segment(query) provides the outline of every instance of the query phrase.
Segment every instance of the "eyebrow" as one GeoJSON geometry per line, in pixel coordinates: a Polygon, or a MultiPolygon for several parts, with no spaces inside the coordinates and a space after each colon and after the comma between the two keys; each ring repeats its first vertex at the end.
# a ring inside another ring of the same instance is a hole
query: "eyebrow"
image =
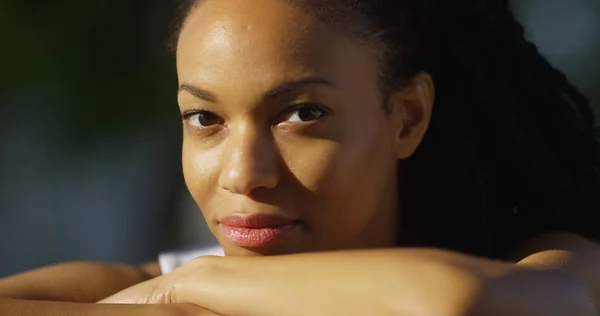
{"type": "MultiPolygon", "coordinates": [[[[283,94],[287,93],[301,86],[313,84],[324,85],[331,87],[336,87],[336,85],[327,79],[320,77],[309,77],[286,82],[273,89],[270,90],[264,94],[263,99],[269,99],[276,98],[283,94]]],[[[213,103],[217,103],[218,99],[214,94],[206,90],[187,84],[181,84],[178,90],[178,93],[185,91],[202,100],[213,103]]]]}
{"type": "Polygon", "coordinates": [[[185,91],[191,94],[197,98],[208,102],[215,103],[218,101],[218,100],[215,95],[210,92],[191,85],[186,84],[182,84],[178,89],[178,93],[185,91]]]}

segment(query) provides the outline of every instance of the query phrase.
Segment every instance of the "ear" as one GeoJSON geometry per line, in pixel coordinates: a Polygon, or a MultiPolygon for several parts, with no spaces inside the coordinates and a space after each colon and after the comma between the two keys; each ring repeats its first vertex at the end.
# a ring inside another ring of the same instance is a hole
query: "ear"
{"type": "Polygon", "coordinates": [[[405,159],[411,156],[415,152],[422,140],[429,126],[432,111],[435,98],[435,89],[433,80],[429,74],[422,72],[417,74],[406,83],[402,88],[397,91],[392,92],[389,98],[391,114],[395,124],[395,142],[394,146],[397,159],[405,159]]]}

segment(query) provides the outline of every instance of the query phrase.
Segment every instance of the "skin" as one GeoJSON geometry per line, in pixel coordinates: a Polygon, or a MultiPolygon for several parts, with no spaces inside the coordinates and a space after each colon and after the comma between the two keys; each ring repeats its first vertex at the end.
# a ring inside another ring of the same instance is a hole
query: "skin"
{"type": "MultiPolygon", "coordinates": [[[[527,250],[517,266],[511,262],[497,262],[438,250],[393,249],[398,205],[395,180],[395,161],[410,156],[419,144],[429,123],[435,93],[431,77],[420,73],[405,88],[396,90],[390,97],[391,116],[384,112],[377,80],[380,67],[377,46],[360,43],[339,29],[322,24],[287,2],[270,0],[267,6],[258,7],[251,1],[204,1],[190,15],[182,31],[178,47],[177,62],[180,84],[208,91],[213,101],[206,101],[183,88],[178,95],[181,112],[205,109],[220,116],[205,127],[190,118],[184,121],[183,165],[187,184],[209,225],[230,258],[201,258],[168,275],[125,291],[103,301],[117,303],[153,302],[190,302],[227,315],[330,315],[334,313],[355,315],[590,315],[594,314],[586,286],[578,277],[589,278],[589,274],[555,273],[560,261],[564,268],[573,257],[571,252],[549,253],[543,243],[527,250]],[[219,217],[237,213],[241,209],[243,213],[277,213],[306,221],[306,227],[281,244],[257,251],[236,247],[223,238],[219,229],[219,217]],[[332,111],[322,119],[301,123],[278,119],[282,110],[299,99],[322,104],[332,111]],[[322,77],[334,85],[299,86],[281,100],[265,100],[262,95],[288,81],[304,77],[322,77]],[[255,255],[296,253],[321,250],[378,248],[388,247],[378,251],[347,251],[265,258],[247,258],[255,255]],[[548,303],[547,297],[554,297],[554,304],[548,303]]],[[[572,245],[588,242],[581,239],[571,239],[572,245]]],[[[595,245],[586,250],[589,255],[598,250],[595,245]]]]}
{"type": "MultiPolygon", "coordinates": [[[[526,242],[509,261],[494,261],[436,249],[399,249],[394,247],[399,207],[395,175],[396,161],[410,156],[418,146],[428,126],[436,92],[430,76],[423,73],[389,95],[391,114],[385,114],[376,80],[380,69],[378,58],[381,46],[358,42],[342,30],[323,24],[288,2],[272,0],[260,8],[251,0],[206,0],[192,12],[182,31],[176,58],[180,84],[178,99],[182,113],[192,114],[184,120],[183,164],[186,183],[214,234],[225,249],[227,257],[201,257],[168,274],[145,281],[130,270],[114,274],[122,283],[138,284],[100,301],[106,304],[191,304],[207,308],[202,313],[267,316],[304,315],[528,315],[597,315],[591,302],[599,302],[600,276],[596,268],[600,263],[600,246],[574,234],[554,233],[526,242]],[[254,249],[236,247],[221,235],[219,220],[232,214],[280,214],[303,223],[293,234],[268,248],[254,249]],[[326,115],[299,123],[298,103],[315,103],[326,109],[326,115]],[[306,77],[326,79],[315,83],[296,85],[275,96],[264,98],[269,91],[306,77]],[[200,110],[213,112],[204,126],[198,124],[200,110]]],[[[11,283],[0,279],[0,287],[12,301],[0,301],[0,311],[16,301],[23,310],[35,306],[13,298],[30,298],[41,293],[72,301],[78,296],[72,290],[76,277],[53,287],[43,276],[61,274],[69,269],[62,266],[35,277],[15,276],[11,283]],[[25,284],[18,292],[16,284],[25,284]]],[[[103,296],[115,289],[88,294],[87,300],[103,296]]],[[[77,276],[92,267],[80,266],[72,271],[77,276]]],[[[144,270],[156,274],[155,266],[145,266],[144,270]]],[[[91,305],[100,310],[104,305],[91,305]]]]}
{"type": "Polygon", "coordinates": [[[189,304],[151,305],[136,305],[128,304],[110,305],[84,304],[95,302],[109,295],[154,277],[157,272],[154,264],[147,264],[140,267],[135,267],[119,264],[84,262],[75,262],[50,266],[26,272],[5,278],[0,279],[0,315],[40,316],[111,315],[127,315],[196,316],[210,316],[218,314],[204,308],[189,304]]]}
{"type": "Polygon", "coordinates": [[[186,184],[204,216],[210,229],[224,248],[227,255],[270,255],[339,249],[390,247],[395,244],[397,215],[396,160],[411,154],[418,145],[427,127],[433,102],[433,84],[428,74],[415,78],[414,92],[394,94],[392,102],[397,109],[391,117],[385,113],[377,81],[363,78],[377,78],[380,68],[374,49],[357,43],[341,32],[319,23],[296,8],[280,1],[269,1],[268,5],[259,7],[251,1],[209,1],[200,5],[190,17],[181,34],[177,57],[177,66],[181,88],[178,97],[181,113],[204,110],[219,116],[219,123],[203,126],[197,114],[184,121],[183,166],[186,184]],[[303,223],[289,238],[274,246],[260,249],[246,249],[233,245],[222,236],[219,219],[236,214],[278,214],[303,223]],[[301,121],[299,104],[315,103],[325,110],[320,118],[301,121]],[[270,92],[307,78],[319,78],[320,82],[294,85],[276,96],[264,97],[270,92]]]}
{"type": "Polygon", "coordinates": [[[127,316],[143,315],[148,316],[210,316],[219,315],[212,312],[196,306],[183,304],[157,305],[127,305],[123,304],[115,305],[108,305],[88,304],[57,302],[39,301],[4,299],[0,299],[0,314],[5,315],[34,316],[55,316],[77,316],[81,315],[96,316],[122,315],[127,316]]]}

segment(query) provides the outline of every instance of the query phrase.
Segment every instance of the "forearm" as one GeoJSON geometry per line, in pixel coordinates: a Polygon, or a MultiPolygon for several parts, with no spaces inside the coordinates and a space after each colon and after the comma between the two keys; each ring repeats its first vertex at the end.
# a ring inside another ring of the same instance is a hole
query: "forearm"
{"type": "MultiPolygon", "coordinates": [[[[178,304],[168,305],[110,305],[92,304],[72,303],[56,302],[30,301],[10,299],[0,299],[0,315],[39,316],[111,316],[115,315],[126,316],[199,316],[203,315],[202,311],[198,311],[196,307],[189,305],[178,304]]],[[[208,313],[205,315],[213,315],[208,313]]]]}
{"type": "Polygon", "coordinates": [[[543,270],[520,267],[512,263],[493,261],[441,250],[427,249],[388,249],[383,250],[304,254],[276,257],[250,258],[213,258],[209,260],[199,260],[197,267],[192,266],[181,273],[188,279],[178,283],[171,293],[171,301],[195,303],[225,315],[271,316],[320,315],[508,315],[516,316],[549,315],[592,315],[586,307],[581,305],[581,288],[567,274],[553,274],[543,270]]]}
{"type": "MultiPolygon", "coordinates": [[[[215,258],[211,264],[199,260],[198,279],[190,278],[190,286],[177,287],[175,301],[195,303],[225,315],[273,316],[313,315],[446,315],[448,310],[468,310],[480,289],[477,279],[466,273],[466,264],[474,264],[466,257],[436,250],[391,249],[383,250],[305,254],[276,257],[254,258],[215,258]],[[430,256],[433,260],[422,260],[430,256]]],[[[502,273],[501,266],[490,263],[492,267],[490,274],[502,273]]],[[[186,275],[192,275],[191,269],[186,275]]]]}
{"type": "Polygon", "coordinates": [[[46,301],[83,302],[92,303],[133,285],[145,281],[150,277],[139,269],[130,266],[113,264],[78,262],[80,263],[68,263],[41,268],[5,278],[0,280],[0,298],[9,298],[46,301]]]}

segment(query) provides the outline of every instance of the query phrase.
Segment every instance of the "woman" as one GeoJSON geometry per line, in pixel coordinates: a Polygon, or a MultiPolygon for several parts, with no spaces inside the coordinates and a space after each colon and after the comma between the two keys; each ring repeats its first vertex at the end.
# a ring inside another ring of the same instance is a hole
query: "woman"
{"type": "Polygon", "coordinates": [[[155,264],[142,269],[90,264],[72,264],[46,268],[3,280],[5,299],[0,307],[24,315],[83,313],[163,313],[207,315],[596,315],[600,301],[600,247],[592,240],[598,240],[599,146],[592,132],[592,114],[585,98],[524,39],[522,27],[515,21],[505,1],[377,0],[201,0],[189,5],[177,40],[178,99],[184,125],[183,164],[186,184],[227,256],[202,256],[159,277],[155,264]],[[39,302],[44,301],[93,302],[102,299],[97,305],[39,302]]]}

